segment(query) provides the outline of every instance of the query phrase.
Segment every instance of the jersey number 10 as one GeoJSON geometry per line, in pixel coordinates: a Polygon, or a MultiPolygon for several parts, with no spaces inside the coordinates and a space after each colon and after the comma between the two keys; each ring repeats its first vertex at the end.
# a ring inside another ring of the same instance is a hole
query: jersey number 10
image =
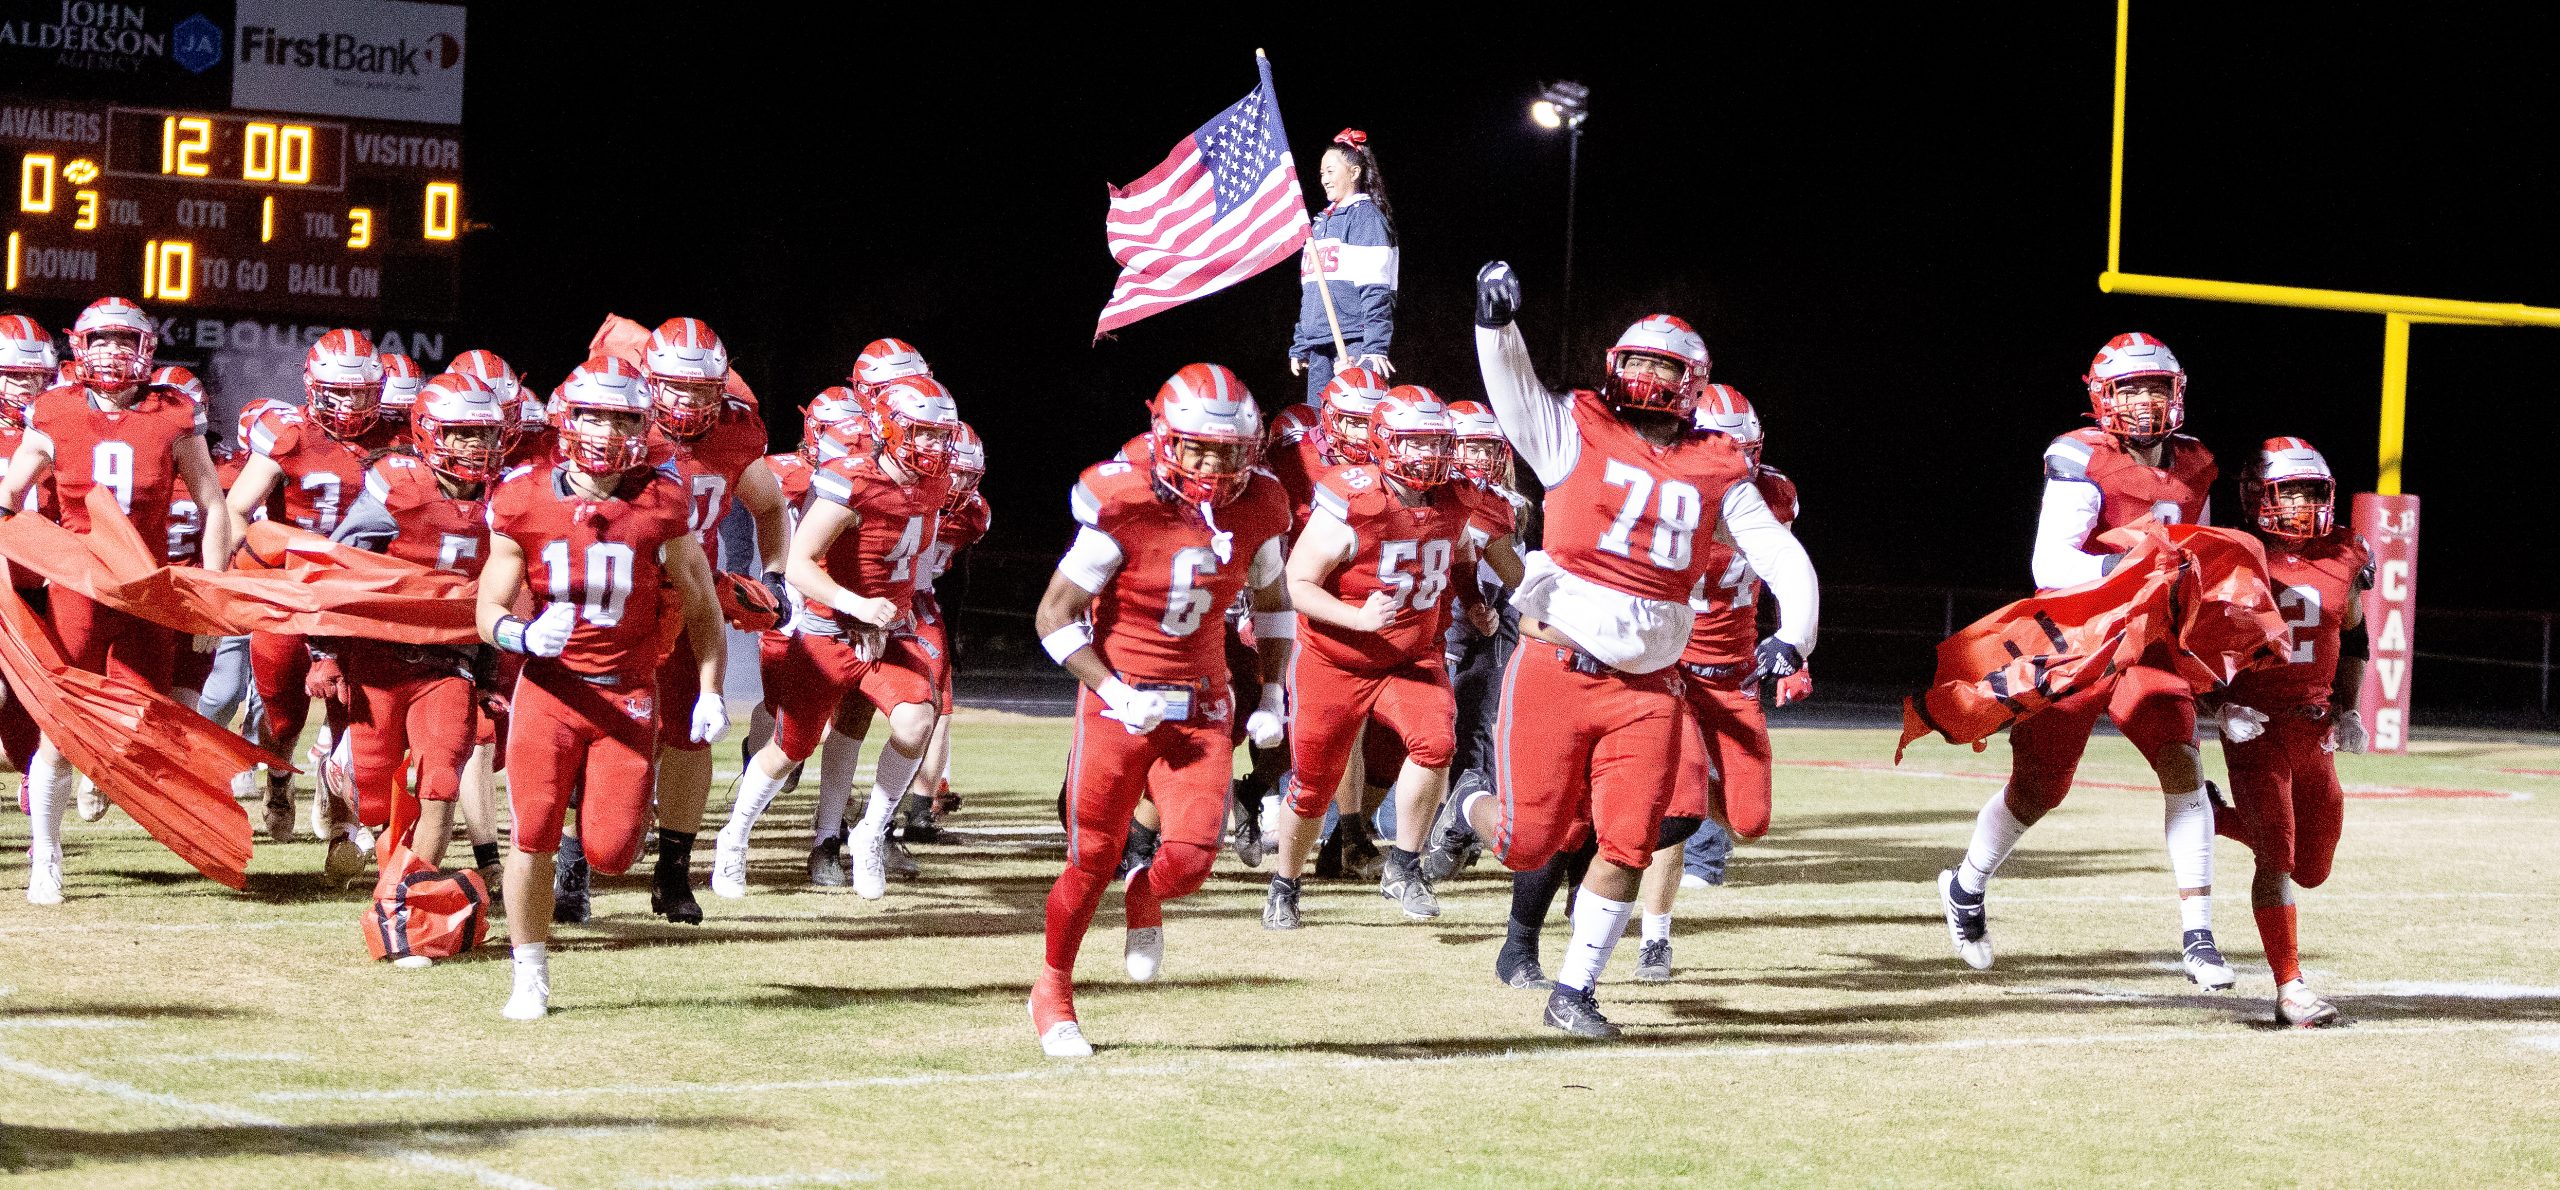
{"type": "Polygon", "coordinates": [[[543,562],[549,576],[550,595],[553,602],[570,602],[581,593],[580,618],[601,628],[619,624],[632,588],[635,553],[630,545],[616,542],[595,542],[586,548],[584,582],[572,584],[569,543],[555,540],[543,548],[543,562]]]}

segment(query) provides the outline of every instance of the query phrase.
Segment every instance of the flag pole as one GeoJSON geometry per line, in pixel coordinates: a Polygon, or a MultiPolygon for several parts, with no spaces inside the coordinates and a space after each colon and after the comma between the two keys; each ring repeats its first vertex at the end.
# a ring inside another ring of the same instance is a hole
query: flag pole
{"type": "MultiPolygon", "coordinates": [[[[1318,290],[1336,350],[1336,371],[1351,365],[1351,360],[1341,328],[1337,311],[1330,295],[1329,283],[1330,277],[1321,254],[1316,252],[1312,235],[1301,255],[1313,264],[1318,282],[1318,290]]],[[[1264,50],[1258,46],[1255,52],[1260,67],[1268,70],[1268,59],[1264,50]]]]}

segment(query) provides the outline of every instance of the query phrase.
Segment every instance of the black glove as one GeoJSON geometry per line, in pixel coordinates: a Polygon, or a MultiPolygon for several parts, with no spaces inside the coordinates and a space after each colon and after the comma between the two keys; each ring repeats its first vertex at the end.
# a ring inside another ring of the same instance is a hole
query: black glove
{"type": "Polygon", "coordinates": [[[1756,649],[1754,682],[1791,676],[1803,668],[1803,657],[1794,646],[1774,636],[1761,641],[1756,649]]]}
{"type": "Polygon", "coordinates": [[[1480,327],[1497,330],[1510,325],[1521,308],[1522,300],[1518,279],[1508,262],[1494,261],[1481,266],[1476,279],[1475,323],[1480,327]]]}
{"type": "Polygon", "coordinates": [[[765,571],[761,577],[761,583],[774,600],[777,615],[787,619],[791,614],[793,605],[788,596],[787,583],[782,571],[765,571]]]}

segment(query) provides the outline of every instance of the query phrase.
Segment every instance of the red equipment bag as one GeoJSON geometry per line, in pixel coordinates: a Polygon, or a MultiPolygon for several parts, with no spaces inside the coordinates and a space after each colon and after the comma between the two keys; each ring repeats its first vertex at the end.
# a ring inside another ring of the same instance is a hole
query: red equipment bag
{"type": "Polygon", "coordinates": [[[485,941],[488,930],[489,894],[477,870],[444,871],[431,867],[403,846],[387,843],[382,870],[364,917],[365,942],[376,961],[418,955],[433,959],[448,959],[475,949],[485,941]]]}

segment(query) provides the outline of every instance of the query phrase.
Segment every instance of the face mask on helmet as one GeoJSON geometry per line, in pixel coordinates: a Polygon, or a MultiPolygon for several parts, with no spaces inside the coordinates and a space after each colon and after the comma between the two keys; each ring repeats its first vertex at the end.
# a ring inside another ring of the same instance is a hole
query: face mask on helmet
{"type": "Polygon", "coordinates": [[[2097,398],[2096,408],[2099,425],[2109,433],[2146,446],[2177,430],[2182,422],[2182,403],[2176,395],[2177,386],[2173,377],[2157,374],[2142,374],[2103,382],[2103,394],[2097,398]]]}
{"type": "Polygon", "coordinates": [[[151,370],[153,336],[119,327],[108,327],[78,335],[78,361],[82,380],[93,387],[112,390],[127,388],[143,382],[151,370]]]}
{"type": "Polygon", "coordinates": [[[2334,482],[2326,479],[2304,478],[2265,483],[2256,502],[2256,521],[2259,528],[2270,536],[2297,543],[2306,542],[2326,535],[2332,529],[2334,513],[2334,482]]]}
{"type": "Polygon", "coordinates": [[[308,410],[313,420],[332,436],[343,439],[358,437],[372,429],[380,420],[382,390],[379,384],[331,384],[313,383],[308,388],[308,410]]]}
{"type": "Polygon", "coordinates": [[[708,433],[717,423],[724,401],[722,385],[719,381],[676,380],[654,376],[655,414],[658,424],[674,436],[690,440],[708,433]]]}
{"type": "Polygon", "coordinates": [[[1606,372],[1601,397],[1616,409],[1676,414],[1685,420],[1690,417],[1709,374],[1710,359],[1702,338],[1685,320],[1664,313],[1646,316],[1628,327],[1605,355],[1606,372]]]}
{"type": "Polygon", "coordinates": [[[955,427],[951,442],[949,464],[949,493],[945,505],[945,512],[957,512],[975,491],[984,475],[986,466],[983,444],[973,429],[963,423],[955,427]]]}
{"type": "Polygon", "coordinates": [[[1194,505],[1223,506],[1241,494],[1248,482],[1253,453],[1250,443],[1226,438],[1189,435],[1159,424],[1154,428],[1155,478],[1180,499],[1194,505]]]}
{"type": "Polygon", "coordinates": [[[1337,372],[1321,392],[1318,425],[1320,451],[1326,460],[1337,464],[1365,464],[1374,461],[1370,433],[1369,417],[1389,391],[1383,380],[1365,368],[1347,368],[1337,372]]]}
{"type": "Polygon", "coordinates": [[[646,463],[648,450],[647,432],[651,406],[645,378],[627,362],[614,357],[598,357],[580,365],[554,394],[561,406],[556,421],[558,438],[557,455],[576,470],[592,475],[612,475],[636,469],[646,463]]]}
{"type": "Polygon", "coordinates": [[[412,438],[427,465],[439,474],[465,484],[484,483],[497,473],[505,448],[509,415],[495,394],[469,377],[449,375],[438,377],[422,394],[412,415],[412,438]]]}
{"type": "Polygon", "coordinates": [[[1511,456],[1507,443],[1501,439],[1461,438],[1455,442],[1453,450],[1453,467],[1461,475],[1476,482],[1499,483],[1507,479],[1511,456]]]}
{"type": "Polygon", "coordinates": [[[885,452],[908,474],[928,478],[942,476],[950,465],[952,436],[959,425],[954,400],[942,385],[926,377],[912,377],[890,383],[878,390],[877,406],[882,416],[881,437],[885,452]]]}
{"type": "Polygon", "coordinates": [[[1369,416],[1368,438],[1375,463],[1383,472],[1409,487],[1428,489],[1447,482],[1454,460],[1456,438],[1448,407],[1429,390],[1418,386],[1399,386],[1378,403],[1369,416]]]}

